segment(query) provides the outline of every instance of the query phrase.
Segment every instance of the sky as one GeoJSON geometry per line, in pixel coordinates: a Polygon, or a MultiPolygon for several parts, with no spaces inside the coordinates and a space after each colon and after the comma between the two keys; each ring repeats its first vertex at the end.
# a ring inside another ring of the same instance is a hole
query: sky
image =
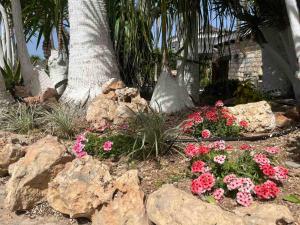
{"type": "Polygon", "coordinates": [[[32,39],[32,40],[27,43],[27,47],[30,55],[37,55],[41,57],[43,57],[42,45],[42,41],[41,41],[39,46],[38,47],[37,49],[36,46],[37,40],[34,36],[32,39]]]}

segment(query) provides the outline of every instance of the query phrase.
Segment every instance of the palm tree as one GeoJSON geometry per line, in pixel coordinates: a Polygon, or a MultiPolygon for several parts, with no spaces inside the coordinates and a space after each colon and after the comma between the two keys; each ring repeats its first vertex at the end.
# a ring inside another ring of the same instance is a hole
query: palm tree
{"type": "Polygon", "coordinates": [[[0,74],[0,111],[1,113],[1,108],[8,106],[6,105],[13,102],[13,99],[11,95],[6,89],[5,82],[1,73],[0,74]]]}
{"type": "Polygon", "coordinates": [[[101,86],[111,78],[120,78],[119,71],[114,53],[112,42],[109,33],[109,26],[107,20],[107,14],[104,0],[69,0],[70,39],[70,48],[69,65],[68,84],[66,89],[60,100],[66,102],[72,102],[75,104],[85,104],[87,100],[90,100],[97,96],[101,91],[101,86]]]}
{"type": "Polygon", "coordinates": [[[14,26],[15,34],[17,45],[17,49],[19,60],[21,64],[21,72],[24,82],[24,84],[28,91],[34,96],[39,94],[43,91],[50,87],[53,87],[53,85],[47,74],[42,70],[38,70],[34,68],[31,62],[26,44],[24,33],[20,0],[11,1],[11,8],[14,26]]]}

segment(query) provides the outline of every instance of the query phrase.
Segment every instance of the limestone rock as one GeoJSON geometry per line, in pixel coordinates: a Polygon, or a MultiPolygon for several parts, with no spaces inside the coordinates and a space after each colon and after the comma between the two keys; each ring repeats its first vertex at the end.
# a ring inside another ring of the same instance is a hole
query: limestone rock
{"type": "Polygon", "coordinates": [[[92,218],[93,225],[143,225],[150,225],[147,217],[145,208],[144,203],[144,194],[141,189],[139,183],[138,173],[135,169],[127,172],[116,180],[113,185],[114,194],[112,199],[109,203],[105,205],[99,210],[98,210],[92,218]]]}
{"type": "Polygon", "coordinates": [[[282,114],[284,113],[278,113],[280,112],[276,113],[275,112],[276,126],[280,128],[284,128],[288,127],[292,124],[292,120],[288,118],[284,115],[282,114]]]}
{"type": "Polygon", "coordinates": [[[37,104],[46,103],[48,101],[49,101],[53,102],[57,96],[58,95],[57,91],[53,88],[48,88],[44,91],[40,93],[42,94],[35,96],[31,97],[27,97],[23,99],[26,104],[29,105],[33,105],[37,104]]]}
{"type": "Polygon", "coordinates": [[[223,210],[216,205],[210,204],[202,201],[190,194],[178,189],[171,185],[164,185],[163,187],[153,193],[149,195],[147,202],[147,207],[146,207],[149,219],[156,225],[216,225],[214,224],[223,225],[246,225],[242,218],[232,213],[223,210]]]}
{"type": "Polygon", "coordinates": [[[67,150],[65,146],[58,142],[57,138],[50,136],[48,136],[40,140],[26,148],[26,155],[13,165],[10,169],[11,177],[6,186],[7,195],[6,198],[6,204],[9,209],[13,211],[23,210],[32,208],[36,204],[45,199],[49,182],[62,170],[67,162],[71,161],[73,157],[67,153],[67,150]]]}
{"type": "Polygon", "coordinates": [[[270,204],[261,204],[255,203],[257,204],[253,204],[249,207],[241,207],[235,210],[235,213],[239,216],[243,217],[243,218],[247,225],[266,225],[287,224],[292,224],[293,221],[294,223],[294,219],[291,213],[287,207],[282,205],[270,204]]]}
{"type": "Polygon", "coordinates": [[[271,109],[271,106],[265,101],[261,101],[259,102],[244,104],[237,105],[233,107],[229,107],[228,109],[237,117],[238,121],[245,120],[249,122],[249,126],[246,129],[247,131],[252,132],[268,132],[274,130],[276,127],[276,123],[275,116],[271,109]]]}
{"type": "Polygon", "coordinates": [[[25,152],[23,147],[19,144],[7,143],[4,147],[0,147],[0,177],[8,175],[8,166],[16,162],[25,155],[25,152]]]}
{"type": "Polygon", "coordinates": [[[113,193],[109,188],[109,185],[112,178],[109,173],[109,168],[99,161],[88,156],[81,159],[76,159],[66,165],[66,166],[49,185],[47,200],[52,208],[60,212],[68,215],[72,218],[85,217],[90,218],[96,209],[102,205],[107,203],[112,197],[113,193]]]}
{"type": "Polygon", "coordinates": [[[134,114],[134,112],[146,112],[148,109],[148,104],[146,100],[142,98],[136,88],[132,88],[124,87],[123,83],[115,79],[112,79],[105,84],[104,83],[103,93],[96,97],[90,104],[87,109],[86,117],[87,121],[92,123],[94,127],[99,127],[99,125],[105,121],[116,124],[121,124],[134,114]]]}
{"type": "Polygon", "coordinates": [[[105,94],[106,94],[111,91],[116,91],[114,90],[125,88],[125,84],[122,81],[115,78],[113,78],[111,79],[102,86],[102,93],[105,94]]]}

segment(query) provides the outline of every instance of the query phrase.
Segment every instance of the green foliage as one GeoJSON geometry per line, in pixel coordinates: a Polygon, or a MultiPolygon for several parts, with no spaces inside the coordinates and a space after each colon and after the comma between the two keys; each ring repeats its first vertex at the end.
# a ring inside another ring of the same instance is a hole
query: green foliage
{"type": "Polygon", "coordinates": [[[290,194],[285,196],[284,195],[283,200],[293,203],[298,204],[300,204],[300,198],[297,196],[293,194],[290,194]]]}
{"type": "Polygon", "coordinates": [[[255,102],[263,100],[268,100],[271,98],[266,94],[265,94],[257,89],[251,81],[251,80],[248,79],[239,83],[236,90],[234,91],[235,103],[236,104],[243,104],[251,102],[255,102]]]}
{"type": "Polygon", "coordinates": [[[13,95],[15,86],[20,84],[22,79],[21,75],[20,66],[21,68],[19,61],[15,67],[11,67],[4,58],[4,68],[2,68],[0,67],[1,74],[2,74],[5,81],[6,88],[8,89],[13,95]]]}
{"type": "Polygon", "coordinates": [[[179,131],[178,127],[167,129],[166,120],[165,115],[151,111],[150,113],[146,113],[140,112],[135,115],[130,122],[130,126],[133,132],[135,138],[135,142],[134,147],[132,151],[129,155],[136,158],[141,158],[146,159],[150,157],[158,157],[166,153],[170,148],[168,142],[166,141],[171,140],[178,136],[179,131]]]}
{"type": "Polygon", "coordinates": [[[45,110],[43,111],[41,116],[39,120],[41,125],[42,124],[43,124],[42,128],[45,132],[64,138],[71,138],[75,136],[75,134],[79,132],[80,128],[82,128],[82,120],[80,119],[83,114],[78,108],[74,108],[64,105],[55,105],[50,108],[51,109],[45,110]]]}
{"type": "Polygon", "coordinates": [[[27,105],[20,104],[19,105],[10,107],[1,112],[0,117],[0,121],[1,129],[8,131],[26,134],[31,130],[38,127],[37,119],[39,118],[41,109],[35,106],[29,107],[25,106],[27,105]]]}
{"type": "Polygon", "coordinates": [[[102,159],[110,158],[111,157],[115,158],[119,157],[123,155],[127,155],[130,151],[135,143],[135,139],[131,136],[124,134],[109,134],[101,136],[98,135],[94,133],[88,133],[86,136],[87,140],[85,144],[85,151],[90,155],[96,156],[102,159]],[[103,146],[103,145],[106,141],[110,141],[113,142],[112,150],[108,151],[104,151],[103,146]]]}

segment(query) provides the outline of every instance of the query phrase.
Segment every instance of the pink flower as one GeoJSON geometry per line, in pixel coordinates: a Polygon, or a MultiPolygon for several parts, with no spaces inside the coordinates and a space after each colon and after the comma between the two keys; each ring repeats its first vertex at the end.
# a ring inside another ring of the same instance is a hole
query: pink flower
{"type": "Polygon", "coordinates": [[[280,150],[280,148],[275,146],[273,147],[267,147],[266,146],[265,151],[271,154],[277,154],[280,150]]]}
{"type": "Polygon", "coordinates": [[[247,121],[243,120],[239,122],[239,125],[244,128],[247,128],[249,125],[247,121]]]}
{"type": "Polygon", "coordinates": [[[225,189],[220,188],[216,189],[213,193],[213,196],[215,200],[220,201],[224,196],[224,190],[225,189]]]}
{"type": "Polygon", "coordinates": [[[219,155],[214,157],[214,162],[218,163],[219,164],[224,164],[226,157],[225,155],[219,155]]]}
{"type": "Polygon", "coordinates": [[[243,184],[242,180],[239,178],[234,178],[236,179],[232,179],[228,184],[227,182],[227,186],[228,190],[235,190],[241,187],[243,184]]]}
{"type": "Polygon", "coordinates": [[[227,184],[231,182],[233,180],[237,178],[235,174],[228,174],[230,175],[226,175],[223,179],[223,182],[227,184]]]}
{"type": "Polygon", "coordinates": [[[194,121],[190,120],[185,122],[184,122],[181,127],[182,131],[185,133],[189,133],[191,132],[194,125],[194,121]]]}
{"type": "Polygon", "coordinates": [[[238,198],[236,199],[239,204],[245,207],[246,207],[250,206],[253,201],[252,195],[250,193],[246,192],[238,192],[236,196],[238,198]]]}
{"type": "Polygon", "coordinates": [[[193,157],[197,155],[198,153],[198,149],[195,145],[190,143],[190,144],[187,145],[184,151],[185,151],[185,154],[189,157],[193,157]]]}
{"type": "Polygon", "coordinates": [[[218,120],[218,116],[216,111],[214,109],[209,111],[205,114],[205,116],[209,121],[216,122],[218,120]]]}
{"type": "Polygon", "coordinates": [[[215,107],[223,107],[224,105],[223,101],[222,100],[218,100],[215,104],[215,107]]]}
{"type": "Polygon", "coordinates": [[[103,145],[103,150],[107,152],[108,152],[112,150],[113,142],[110,141],[106,141],[103,145]]]}
{"type": "Polygon", "coordinates": [[[188,120],[189,119],[195,123],[195,124],[199,124],[203,122],[203,118],[201,117],[201,113],[199,112],[195,112],[191,114],[188,116],[188,120]]]}
{"type": "Polygon", "coordinates": [[[204,129],[201,133],[202,138],[206,139],[210,137],[211,135],[211,133],[208,129],[204,129]]]}
{"type": "Polygon", "coordinates": [[[75,153],[78,158],[81,158],[88,154],[84,151],[85,144],[84,146],[84,142],[86,141],[85,135],[83,134],[81,134],[77,136],[76,139],[75,143],[72,149],[74,153],[75,153]]]}
{"type": "Polygon", "coordinates": [[[252,191],[255,186],[251,179],[249,178],[239,178],[242,184],[238,189],[238,191],[243,192],[251,193],[250,192],[252,191]]]}
{"type": "Polygon", "coordinates": [[[191,191],[196,194],[201,194],[211,190],[215,183],[215,179],[213,175],[210,173],[205,173],[201,175],[197,178],[198,179],[193,180],[191,186],[191,191]]]}
{"type": "Polygon", "coordinates": [[[197,161],[196,161],[192,164],[191,171],[194,173],[204,173],[206,172],[205,165],[206,165],[205,162],[204,162],[200,160],[197,161]]]}
{"type": "Polygon", "coordinates": [[[277,167],[274,167],[275,174],[273,178],[274,179],[282,182],[288,179],[288,169],[284,167],[280,166],[275,166],[277,167]]]}
{"type": "Polygon", "coordinates": [[[226,148],[225,141],[223,140],[219,140],[221,141],[215,141],[213,144],[215,149],[221,150],[225,150],[226,148]]]}
{"type": "Polygon", "coordinates": [[[260,165],[270,164],[270,161],[267,157],[267,156],[261,153],[257,153],[259,154],[255,154],[253,157],[253,160],[260,165]]]}

